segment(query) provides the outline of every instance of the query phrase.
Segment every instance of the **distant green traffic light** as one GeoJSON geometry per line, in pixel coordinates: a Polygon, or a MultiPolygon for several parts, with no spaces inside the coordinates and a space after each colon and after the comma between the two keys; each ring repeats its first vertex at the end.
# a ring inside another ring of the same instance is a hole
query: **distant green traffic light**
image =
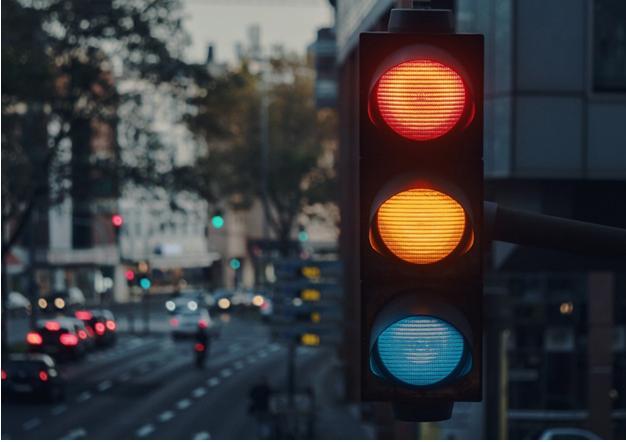
{"type": "Polygon", "coordinates": [[[304,230],[303,230],[298,233],[298,240],[301,242],[305,242],[309,240],[309,236],[307,232],[304,230]]]}
{"type": "Polygon", "coordinates": [[[145,277],[144,277],[140,279],[139,283],[142,289],[146,290],[150,289],[151,285],[151,282],[149,278],[145,277]]]}
{"type": "Polygon", "coordinates": [[[232,258],[229,263],[230,267],[234,270],[238,270],[241,266],[241,262],[240,260],[236,258],[232,258]]]}
{"type": "Polygon", "coordinates": [[[214,228],[219,229],[220,229],[224,226],[225,222],[223,216],[218,214],[212,217],[211,222],[214,228]]]}

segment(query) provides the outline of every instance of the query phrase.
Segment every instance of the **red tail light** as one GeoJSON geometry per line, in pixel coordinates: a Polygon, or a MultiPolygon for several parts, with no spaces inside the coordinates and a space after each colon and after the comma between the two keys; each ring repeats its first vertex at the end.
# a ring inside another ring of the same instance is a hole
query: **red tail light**
{"type": "Polygon", "coordinates": [[[78,338],[76,335],[69,333],[64,333],[60,335],[59,340],[63,345],[68,346],[76,346],[78,343],[78,338]]]}
{"type": "Polygon", "coordinates": [[[77,311],[75,312],[75,316],[77,319],[84,320],[91,320],[93,317],[92,313],[88,311],[77,311]]]}
{"type": "Polygon", "coordinates": [[[93,328],[90,326],[86,326],[86,328],[88,336],[93,337],[95,333],[93,328]]]}
{"type": "Polygon", "coordinates": [[[101,335],[102,335],[105,333],[106,329],[105,324],[101,323],[102,322],[97,322],[95,325],[95,330],[96,334],[101,335]]]}
{"type": "Polygon", "coordinates": [[[205,350],[205,345],[201,343],[196,343],[194,346],[195,351],[197,352],[201,352],[205,350]]]}
{"type": "Polygon", "coordinates": [[[79,330],[78,333],[79,338],[83,340],[87,339],[88,336],[86,331],[84,330],[79,330]]]}
{"type": "Polygon", "coordinates": [[[2,380],[6,380],[7,378],[7,374],[5,370],[1,370],[1,378],[2,380]]]}
{"type": "Polygon", "coordinates": [[[43,382],[44,382],[48,381],[49,377],[47,372],[43,370],[41,370],[38,375],[40,380],[43,382]]]}
{"type": "Polygon", "coordinates": [[[56,331],[60,330],[60,323],[56,321],[49,321],[45,323],[45,328],[50,331],[56,331]]]}
{"type": "Polygon", "coordinates": [[[204,329],[206,329],[208,326],[208,322],[202,319],[198,321],[198,324],[199,328],[204,329]]]}
{"type": "Polygon", "coordinates": [[[172,327],[177,327],[179,324],[179,320],[176,318],[171,318],[169,322],[172,327]]]}
{"type": "Polygon", "coordinates": [[[112,320],[107,320],[106,323],[106,328],[110,330],[110,331],[114,331],[116,328],[116,323],[112,320]]]}
{"type": "Polygon", "coordinates": [[[393,131],[406,138],[417,141],[425,141],[440,137],[456,126],[466,109],[467,101],[466,87],[460,75],[450,67],[430,59],[419,59],[405,62],[395,66],[383,74],[379,80],[375,93],[375,101],[381,117],[393,131]]]}
{"type": "Polygon", "coordinates": [[[28,344],[33,345],[41,345],[43,341],[42,337],[39,333],[35,332],[29,332],[26,337],[26,340],[28,344]]]}

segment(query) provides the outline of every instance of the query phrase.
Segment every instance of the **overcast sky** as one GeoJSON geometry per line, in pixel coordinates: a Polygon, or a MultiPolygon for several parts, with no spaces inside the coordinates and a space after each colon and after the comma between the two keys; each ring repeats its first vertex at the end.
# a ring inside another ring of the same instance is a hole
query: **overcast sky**
{"type": "Polygon", "coordinates": [[[186,53],[190,61],[200,62],[205,60],[208,42],[212,42],[216,48],[215,55],[218,62],[232,62],[235,58],[235,42],[246,42],[248,26],[257,22],[261,27],[261,43],[263,47],[268,48],[275,44],[282,44],[286,49],[303,53],[307,45],[314,41],[317,28],[331,25],[333,21],[333,11],[328,0],[183,0],[185,7],[185,26],[192,39],[191,46],[186,53]]]}

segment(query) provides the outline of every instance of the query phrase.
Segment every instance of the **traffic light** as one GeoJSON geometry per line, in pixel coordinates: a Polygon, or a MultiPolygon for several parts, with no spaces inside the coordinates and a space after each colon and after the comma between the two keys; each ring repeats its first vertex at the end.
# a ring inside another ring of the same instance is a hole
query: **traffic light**
{"type": "Polygon", "coordinates": [[[118,237],[124,222],[122,215],[118,214],[113,214],[111,217],[111,223],[113,227],[116,237],[118,237]]]}
{"type": "Polygon", "coordinates": [[[225,223],[225,221],[223,215],[221,211],[216,211],[212,217],[211,219],[211,223],[214,228],[219,230],[220,229],[224,227],[225,223]]]}
{"type": "Polygon", "coordinates": [[[130,269],[127,269],[125,272],[125,277],[128,283],[131,284],[135,279],[135,274],[134,270],[130,269]]]}
{"type": "Polygon", "coordinates": [[[483,202],[483,37],[479,35],[462,35],[439,31],[430,33],[408,32],[362,33],[359,46],[359,116],[360,260],[362,329],[362,395],[364,400],[392,401],[397,418],[407,420],[441,420],[449,417],[454,401],[481,401],[482,277],[481,233],[483,202]]]}
{"type": "Polygon", "coordinates": [[[139,280],[139,284],[141,288],[145,290],[149,290],[152,284],[150,278],[147,276],[142,276],[139,280]]]}

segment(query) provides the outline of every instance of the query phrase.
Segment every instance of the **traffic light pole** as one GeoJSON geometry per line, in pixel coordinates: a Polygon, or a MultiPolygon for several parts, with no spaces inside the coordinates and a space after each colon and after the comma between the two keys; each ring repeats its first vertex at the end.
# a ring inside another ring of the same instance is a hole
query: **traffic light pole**
{"type": "Polygon", "coordinates": [[[609,257],[626,257],[626,229],[619,228],[530,212],[500,206],[492,202],[485,202],[484,206],[485,226],[485,231],[491,239],[528,246],[532,246],[582,254],[609,257]]]}

